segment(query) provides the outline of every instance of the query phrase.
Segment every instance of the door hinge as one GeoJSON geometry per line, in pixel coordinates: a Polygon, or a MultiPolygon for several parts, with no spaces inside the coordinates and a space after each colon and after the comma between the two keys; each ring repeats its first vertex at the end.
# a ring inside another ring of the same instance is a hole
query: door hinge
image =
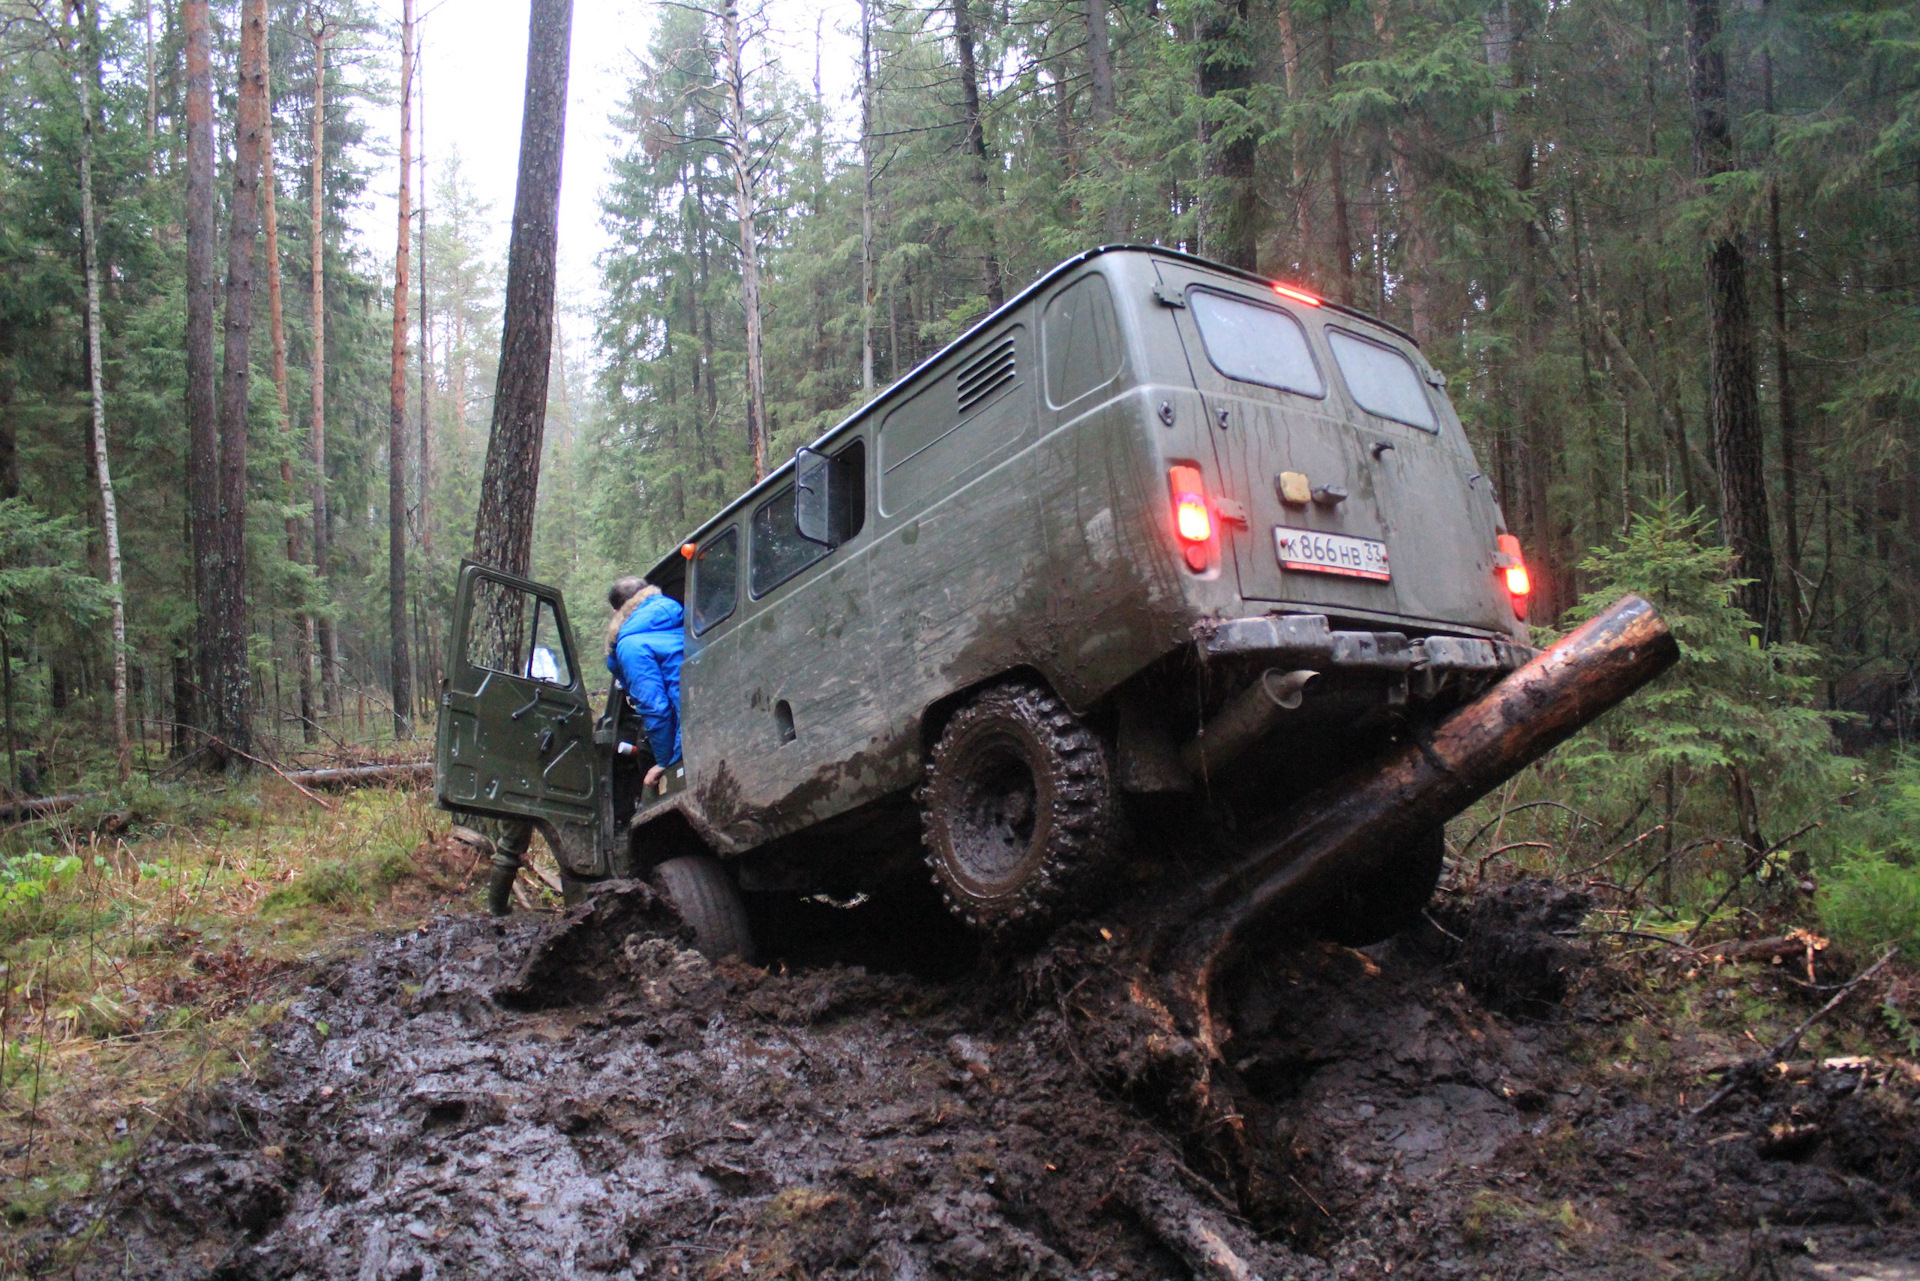
{"type": "Polygon", "coordinates": [[[1176,309],[1185,309],[1187,305],[1184,295],[1179,289],[1164,285],[1157,285],[1154,290],[1154,297],[1161,305],[1176,309]]]}

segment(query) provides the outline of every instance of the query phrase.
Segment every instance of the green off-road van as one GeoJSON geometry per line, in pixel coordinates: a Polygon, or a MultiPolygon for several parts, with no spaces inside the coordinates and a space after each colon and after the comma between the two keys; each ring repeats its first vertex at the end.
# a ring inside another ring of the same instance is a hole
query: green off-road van
{"type": "MultiPolygon", "coordinates": [[[[582,651],[557,590],[470,564],[461,570],[438,735],[437,800],[454,811],[533,820],[574,882],[657,872],[719,950],[746,950],[739,890],[852,896],[925,863],[956,914],[988,931],[1045,919],[1156,852],[1139,834],[1172,815],[1227,842],[1298,795],[1472,697],[1526,660],[1525,568],[1436,372],[1401,331],[1303,292],[1169,249],[1113,246],[1066,260],[703,524],[645,576],[686,607],[681,762],[652,790],[620,745],[644,740],[618,689],[596,720],[582,675],[604,663],[596,627],[582,651]]],[[[1349,933],[1385,935],[1423,905],[1441,868],[1439,830],[1420,849],[1393,851],[1348,877],[1349,933]]]]}

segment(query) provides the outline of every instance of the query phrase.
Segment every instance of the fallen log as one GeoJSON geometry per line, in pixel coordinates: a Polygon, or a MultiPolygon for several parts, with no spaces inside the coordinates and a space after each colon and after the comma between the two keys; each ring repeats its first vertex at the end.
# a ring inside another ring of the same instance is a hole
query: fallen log
{"type": "Polygon", "coordinates": [[[1159,975],[1174,1022],[1210,1062],[1219,1060],[1221,1039],[1209,1005],[1212,983],[1250,925],[1327,890],[1346,869],[1385,850],[1406,849],[1673,665],[1679,650],[1664,619],[1643,597],[1627,596],[1471,702],[1376,760],[1316,790],[1285,812],[1230,866],[1204,879],[1175,906],[1156,911],[1148,933],[1150,968],[1159,975]]]}
{"type": "MultiPolygon", "coordinates": [[[[279,772],[281,777],[301,788],[340,789],[404,781],[431,782],[434,767],[431,760],[343,767],[333,767],[279,772]]],[[[70,793],[51,796],[25,798],[0,804],[0,824],[21,822],[68,810],[86,801],[101,798],[102,793],[70,793]]]]}

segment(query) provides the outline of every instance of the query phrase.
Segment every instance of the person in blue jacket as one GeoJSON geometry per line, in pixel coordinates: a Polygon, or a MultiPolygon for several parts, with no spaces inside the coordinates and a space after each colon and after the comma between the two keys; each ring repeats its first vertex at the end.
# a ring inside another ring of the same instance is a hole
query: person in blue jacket
{"type": "Polygon", "coordinates": [[[645,775],[644,784],[653,786],[680,757],[680,672],[684,650],[684,613],[681,605],[641,578],[628,576],[618,579],[609,590],[608,601],[615,612],[607,630],[607,666],[619,679],[642,720],[654,762],[645,775]]]}

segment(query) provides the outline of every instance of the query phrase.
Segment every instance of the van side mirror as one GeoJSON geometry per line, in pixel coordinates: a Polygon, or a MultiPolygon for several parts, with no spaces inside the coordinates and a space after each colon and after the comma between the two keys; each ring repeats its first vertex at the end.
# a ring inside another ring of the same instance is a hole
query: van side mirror
{"type": "Polygon", "coordinates": [[[831,526],[833,469],[832,459],[827,455],[803,446],[795,454],[795,501],[794,506],[796,529],[802,538],[813,543],[830,547],[834,545],[831,526]]]}

